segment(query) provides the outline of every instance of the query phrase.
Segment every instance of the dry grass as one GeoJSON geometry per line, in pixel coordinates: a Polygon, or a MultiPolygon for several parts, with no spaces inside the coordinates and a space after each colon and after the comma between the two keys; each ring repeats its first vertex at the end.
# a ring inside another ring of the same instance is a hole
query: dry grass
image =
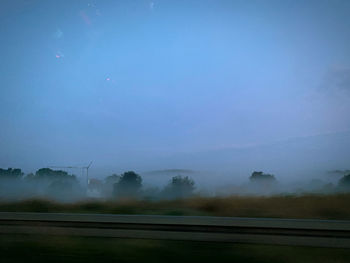
{"type": "Polygon", "coordinates": [[[112,201],[90,200],[74,203],[61,203],[45,200],[28,200],[16,202],[0,202],[0,211],[50,212],[98,213],[127,214],[149,214],[172,215],[200,215],[223,216],[252,217],[291,218],[307,218],[330,219],[350,219],[350,194],[335,194],[333,195],[314,195],[292,196],[252,197],[230,196],[232,197],[196,197],[180,200],[164,201],[148,201],[134,200],[112,201]]]}
{"type": "Polygon", "coordinates": [[[338,194],[336,195],[315,195],[293,196],[254,197],[238,197],[216,198],[200,198],[188,200],[188,206],[193,209],[220,216],[260,217],[296,218],[309,218],[332,219],[350,219],[350,194],[338,194]]]}

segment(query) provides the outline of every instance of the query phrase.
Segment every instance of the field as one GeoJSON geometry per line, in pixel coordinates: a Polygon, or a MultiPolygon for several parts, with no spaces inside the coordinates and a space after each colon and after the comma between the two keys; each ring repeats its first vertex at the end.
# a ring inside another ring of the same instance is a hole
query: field
{"type": "MultiPolygon", "coordinates": [[[[249,263],[300,262],[336,262],[341,263],[349,262],[350,256],[350,249],[301,247],[270,245],[237,244],[227,243],[155,240],[61,236],[37,235],[2,234],[0,238],[0,262],[134,262],[245,262],[249,263]]],[[[181,200],[165,201],[125,200],[114,201],[100,200],[87,200],[83,202],[69,203],[60,203],[48,200],[35,199],[13,202],[0,201],[0,211],[45,212],[107,213],[118,214],[149,214],[172,215],[201,215],[224,216],[258,217],[293,218],[344,219],[350,220],[350,194],[331,195],[276,196],[268,197],[242,197],[234,196],[222,198],[196,197],[181,200]]]]}
{"type": "Polygon", "coordinates": [[[93,200],[95,199],[72,203],[60,203],[48,200],[40,199],[35,199],[13,202],[1,200],[0,205],[0,211],[44,212],[99,213],[124,214],[148,214],[171,215],[198,215],[221,216],[248,217],[293,218],[332,219],[337,219],[350,220],[350,194],[335,194],[333,195],[309,195],[293,196],[247,197],[238,196],[224,197],[195,197],[186,199],[169,201],[121,200],[117,201],[109,200],[93,200]]]}

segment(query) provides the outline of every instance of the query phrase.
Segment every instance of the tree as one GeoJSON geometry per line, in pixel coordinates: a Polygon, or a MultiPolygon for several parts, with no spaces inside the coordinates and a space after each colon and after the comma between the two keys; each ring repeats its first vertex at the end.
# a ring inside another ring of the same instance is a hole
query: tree
{"type": "Polygon", "coordinates": [[[4,198],[15,197],[19,197],[23,192],[23,182],[21,179],[23,175],[21,169],[12,169],[14,168],[2,169],[0,167],[0,199],[4,198]]]}
{"type": "Polygon", "coordinates": [[[260,171],[254,171],[250,177],[250,184],[249,189],[253,191],[254,193],[259,194],[268,194],[273,192],[277,190],[277,181],[274,176],[270,174],[266,174],[260,171]]]}
{"type": "Polygon", "coordinates": [[[49,168],[42,168],[38,170],[37,170],[34,176],[33,175],[33,179],[46,179],[50,180],[63,179],[75,179],[75,177],[74,175],[70,175],[66,172],[61,170],[53,170],[49,168]]]}
{"type": "Polygon", "coordinates": [[[339,180],[338,185],[340,188],[341,189],[346,190],[350,190],[350,174],[346,175],[345,175],[339,180]]]}
{"type": "Polygon", "coordinates": [[[109,185],[113,185],[118,182],[119,182],[119,181],[121,177],[122,176],[120,176],[116,174],[112,174],[112,175],[106,177],[105,179],[105,183],[109,185]]]}
{"type": "Polygon", "coordinates": [[[142,180],[141,176],[137,174],[133,171],[128,171],[121,175],[120,178],[118,182],[114,184],[114,188],[113,191],[115,196],[120,197],[135,197],[139,195],[141,187],[142,187],[142,180]]]}
{"type": "Polygon", "coordinates": [[[249,178],[251,182],[265,182],[269,183],[277,181],[276,180],[274,176],[275,175],[267,174],[266,174],[260,171],[261,172],[254,171],[250,177],[251,178],[249,178]]]}
{"type": "Polygon", "coordinates": [[[31,183],[31,187],[39,194],[47,195],[56,199],[68,201],[81,195],[82,194],[82,190],[75,175],[71,175],[64,171],[60,170],[53,170],[49,168],[41,168],[34,173],[36,174],[29,174],[26,178],[28,183],[31,183]]]}
{"type": "Polygon", "coordinates": [[[95,178],[91,178],[89,181],[89,182],[88,186],[89,190],[94,191],[101,193],[103,184],[101,180],[95,178]]]}
{"type": "Polygon", "coordinates": [[[192,195],[195,188],[195,183],[192,179],[187,176],[183,177],[180,175],[173,177],[172,178],[168,185],[165,187],[164,192],[167,197],[174,198],[184,198],[189,196],[192,195]]]}
{"type": "Polygon", "coordinates": [[[16,169],[11,168],[5,169],[0,168],[0,179],[18,179],[22,177],[23,175],[23,171],[22,173],[21,169],[15,168],[16,169]]]}
{"type": "Polygon", "coordinates": [[[104,183],[102,187],[102,193],[105,197],[109,197],[113,196],[114,192],[114,184],[118,183],[121,177],[121,176],[116,174],[112,174],[112,175],[106,177],[104,181],[104,183]]]}
{"type": "Polygon", "coordinates": [[[49,168],[42,168],[38,170],[37,170],[35,174],[28,174],[26,178],[27,179],[31,181],[45,181],[49,182],[58,181],[66,182],[77,183],[77,180],[75,175],[71,175],[64,171],[60,170],[53,170],[49,168]]]}

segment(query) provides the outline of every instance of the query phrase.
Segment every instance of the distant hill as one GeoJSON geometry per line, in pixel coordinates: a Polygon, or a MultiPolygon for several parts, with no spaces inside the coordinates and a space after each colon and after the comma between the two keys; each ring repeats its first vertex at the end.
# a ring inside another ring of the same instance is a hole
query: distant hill
{"type": "Polygon", "coordinates": [[[277,174],[277,179],[281,173],[288,178],[295,178],[295,175],[299,176],[323,173],[323,175],[327,174],[329,170],[346,170],[350,165],[350,132],[339,132],[312,136],[300,137],[263,145],[238,148],[228,148],[216,150],[179,154],[175,154],[169,158],[164,159],[164,163],[173,166],[183,166],[190,167],[198,171],[223,171],[235,177],[238,175],[247,176],[254,170],[277,174]]]}
{"type": "Polygon", "coordinates": [[[273,174],[279,182],[302,181],[308,181],[312,179],[320,179],[337,183],[340,177],[328,172],[331,171],[344,171],[350,168],[350,132],[335,133],[301,137],[253,146],[237,148],[228,148],[195,152],[177,153],[158,156],[153,156],[147,160],[148,167],[185,167],[187,168],[155,169],[150,168],[144,172],[139,172],[143,177],[145,184],[154,184],[161,186],[169,182],[173,176],[180,175],[188,176],[195,180],[197,186],[203,186],[228,185],[233,184],[248,183],[249,177],[253,171],[262,171],[266,173],[273,174]]]}
{"type": "Polygon", "coordinates": [[[195,171],[187,169],[164,169],[162,170],[157,170],[144,172],[143,174],[161,175],[170,175],[175,174],[173,175],[184,174],[191,174],[195,173],[195,171]]]}

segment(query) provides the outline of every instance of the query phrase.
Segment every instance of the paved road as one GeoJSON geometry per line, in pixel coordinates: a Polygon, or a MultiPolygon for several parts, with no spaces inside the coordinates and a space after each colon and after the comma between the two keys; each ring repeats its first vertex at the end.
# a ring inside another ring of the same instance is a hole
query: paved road
{"type": "Polygon", "coordinates": [[[87,214],[49,213],[24,213],[0,212],[0,233],[67,235],[105,237],[133,238],[178,240],[209,241],[247,243],[314,246],[319,247],[335,247],[350,248],[350,221],[330,220],[308,220],[286,219],[252,218],[217,217],[187,216],[170,216],[134,215],[87,214]]]}

